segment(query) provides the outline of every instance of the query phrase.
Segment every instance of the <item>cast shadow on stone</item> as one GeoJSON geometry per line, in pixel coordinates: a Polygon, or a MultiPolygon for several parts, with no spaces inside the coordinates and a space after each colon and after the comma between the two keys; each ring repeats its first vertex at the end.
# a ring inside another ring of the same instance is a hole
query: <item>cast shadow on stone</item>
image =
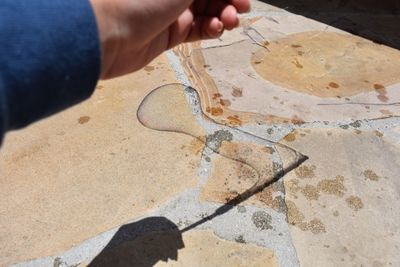
{"type": "Polygon", "coordinates": [[[400,36],[399,32],[400,18],[400,1],[396,0],[383,0],[379,1],[373,0],[321,0],[317,1],[313,0],[259,0],[266,3],[286,10],[292,13],[304,16],[334,27],[368,39],[377,43],[386,45],[400,50],[400,36]]]}
{"type": "Polygon", "coordinates": [[[103,250],[93,260],[88,266],[93,267],[107,267],[111,266],[120,267],[130,267],[134,266],[143,267],[149,267],[153,266],[160,261],[177,260],[178,256],[178,250],[184,248],[184,244],[182,239],[182,235],[177,226],[165,217],[150,217],[139,221],[125,225],[121,227],[103,250]]]}

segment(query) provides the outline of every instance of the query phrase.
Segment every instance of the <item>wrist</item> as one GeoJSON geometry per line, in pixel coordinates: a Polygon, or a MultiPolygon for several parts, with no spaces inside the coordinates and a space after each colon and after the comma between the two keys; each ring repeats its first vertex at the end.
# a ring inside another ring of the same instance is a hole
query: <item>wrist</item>
{"type": "Polygon", "coordinates": [[[119,28],[118,22],[115,10],[115,1],[101,0],[90,0],[96,20],[101,51],[101,68],[100,78],[105,79],[110,78],[108,74],[117,55],[120,47],[119,28]]]}

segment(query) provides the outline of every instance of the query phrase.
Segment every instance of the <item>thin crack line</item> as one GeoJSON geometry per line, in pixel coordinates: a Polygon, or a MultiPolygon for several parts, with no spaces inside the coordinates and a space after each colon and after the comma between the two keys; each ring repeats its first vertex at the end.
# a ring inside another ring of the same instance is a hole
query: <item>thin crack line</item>
{"type": "Polygon", "coordinates": [[[350,105],[357,105],[374,106],[395,106],[400,105],[400,102],[386,103],[373,103],[353,102],[350,102],[346,103],[320,103],[316,105],[321,106],[333,106],[350,105]]]}

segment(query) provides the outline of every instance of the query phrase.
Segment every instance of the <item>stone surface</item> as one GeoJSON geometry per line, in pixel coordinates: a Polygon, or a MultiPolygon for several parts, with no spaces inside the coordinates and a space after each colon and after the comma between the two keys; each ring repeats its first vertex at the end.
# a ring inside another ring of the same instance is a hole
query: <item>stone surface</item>
{"type": "Polygon", "coordinates": [[[93,262],[93,266],[179,266],[207,267],[211,266],[266,267],[271,267],[278,266],[273,252],[267,249],[252,245],[223,240],[214,235],[211,231],[197,231],[186,233],[181,238],[175,231],[154,233],[141,237],[136,240],[122,244],[122,245],[106,252],[93,262]],[[155,239],[162,242],[154,242],[155,239]]]}
{"type": "Polygon", "coordinates": [[[59,253],[88,238],[144,214],[153,209],[159,207],[179,192],[195,186],[197,167],[200,158],[193,138],[174,133],[160,132],[145,128],[136,118],[136,111],[142,99],[154,88],[162,84],[176,82],[175,75],[163,56],[151,63],[152,68],[118,79],[100,83],[91,99],[71,109],[33,125],[27,129],[8,135],[1,150],[0,170],[0,194],[2,201],[0,207],[0,241],[0,265],[6,265],[20,261],[59,253]]]}
{"type": "Polygon", "coordinates": [[[400,171],[400,147],[391,143],[386,139],[373,132],[362,132],[358,134],[348,130],[320,129],[296,131],[296,137],[286,142],[309,156],[308,162],[286,176],[284,180],[286,195],[285,199],[288,210],[288,220],[291,227],[292,237],[302,266],[398,266],[400,262],[398,255],[400,240],[398,221],[400,214],[400,182],[398,178],[400,171]]]}
{"type": "MultiPolygon", "coordinates": [[[[236,148],[236,152],[240,157],[246,161],[235,161],[226,157],[222,157],[218,155],[213,156],[211,160],[213,167],[210,176],[202,189],[200,197],[200,201],[208,201],[225,203],[253,186],[259,182],[273,176],[274,172],[272,157],[272,149],[248,143],[241,143],[240,149],[236,148]]],[[[268,207],[280,211],[284,211],[284,204],[282,196],[279,194],[281,189],[277,184],[264,189],[263,191],[253,196],[243,204],[251,204],[263,207],[268,207]]],[[[235,143],[231,143],[231,148],[235,147],[235,143]]]]}
{"type": "Polygon", "coordinates": [[[397,101],[400,97],[400,52],[395,49],[374,43],[368,40],[355,36],[318,22],[286,12],[271,12],[270,14],[245,20],[242,27],[227,34],[218,41],[214,40],[180,46],[174,51],[180,56],[183,67],[193,85],[199,92],[204,110],[208,111],[209,115],[219,122],[235,126],[229,118],[235,117],[242,123],[247,122],[300,123],[304,122],[367,119],[381,118],[398,115],[399,110],[397,101]],[[233,56],[231,51],[241,51],[233,56]],[[218,113],[210,112],[219,109],[218,113]]]}
{"type": "Polygon", "coordinates": [[[0,206],[0,266],[16,263],[18,267],[123,265],[160,266],[254,266],[399,266],[399,222],[400,110],[399,45],[397,5],[391,0],[380,2],[365,0],[362,8],[356,10],[354,3],[362,0],[341,1],[271,0],[277,7],[253,0],[253,12],[242,17],[240,29],[228,32],[218,39],[182,45],[167,53],[137,73],[100,84],[94,95],[89,101],[19,132],[9,134],[0,152],[0,195],[2,199],[0,206]],[[299,152],[310,157],[306,162],[258,193],[250,189],[267,182],[283,169],[298,161],[299,152]],[[363,39],[347,32],[353,32],[365,37],[373,35],[378,38],[363,39]]]}

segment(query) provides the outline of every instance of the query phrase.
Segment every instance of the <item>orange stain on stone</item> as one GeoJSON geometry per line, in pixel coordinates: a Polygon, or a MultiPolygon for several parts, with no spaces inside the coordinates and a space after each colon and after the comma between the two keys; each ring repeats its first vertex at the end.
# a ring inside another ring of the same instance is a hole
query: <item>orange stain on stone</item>
{"type": "Polygon", "coordinates": [[[221,116],[223,113],[223,109],[219,107],[207,107],[206,110],[206,112],[211,114],[213,116],[221,116]]]}
{"type": "Polygon", "coordinates": [[[89,122],[90,118],[89,116],[83,116],[79,118],[78,121],[79,124],[84,124],[88,122],[89,122]]]}
{"type": "Polygon", "coordinates": [[[240,118],[236,115],[232,116],[228,116],[227,118],[229,122],[230,125],[239,126],[243,125],[242,124],[242,120],[241,122],[240,118]]]}
{"type": "Polygon", "coordinates": [[[329,87],[334,88],[336,89],[340,87],[339,84],[338,84],[334,82],[330,82],[329,85],[329,87]]]}

